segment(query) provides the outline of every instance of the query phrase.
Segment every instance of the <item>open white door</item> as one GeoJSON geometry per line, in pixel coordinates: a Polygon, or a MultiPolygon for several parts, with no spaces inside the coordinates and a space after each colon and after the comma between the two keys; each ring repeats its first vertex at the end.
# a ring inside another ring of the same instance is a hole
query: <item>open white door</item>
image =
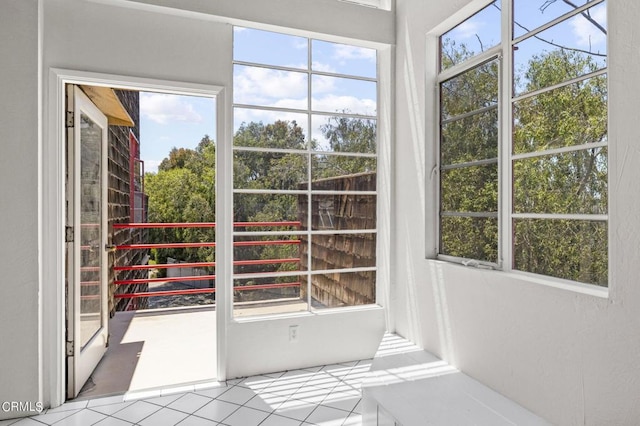
{"type": "Polygon", "coordinates": [[[69,85],[67,91],[67,124],[68,128],[67,155],[67,236],[66,240],[67,268],[67,398],[76,397],[104,354],[108,343],[108,324],[107,233],[107,147],[108,125],[106,117],[77,86],[69,85]]]}

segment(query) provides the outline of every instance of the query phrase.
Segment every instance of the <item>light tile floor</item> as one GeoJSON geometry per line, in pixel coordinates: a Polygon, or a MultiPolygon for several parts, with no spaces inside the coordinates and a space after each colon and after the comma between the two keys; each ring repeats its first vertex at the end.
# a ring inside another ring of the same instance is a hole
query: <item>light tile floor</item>
{"type": "Polygon", "coordinates": [[[161,426],[179,425],[184,426],[211,426],[216,425],[239,426],[290,426],[313,425],[334,426],[343,425],[350,426],[361,425],[361,384],[371,365],[371,360],[358,361],[233,380],[222,383],[199,384],[160,390],[133,392],[122,395],[86,400],[71,401],[57,408],[48,410],[39,416],[21,419],[0,421],[0,426],[76,425],[83,426],[93,425],[108,426],[146,425],[161,426]]]}

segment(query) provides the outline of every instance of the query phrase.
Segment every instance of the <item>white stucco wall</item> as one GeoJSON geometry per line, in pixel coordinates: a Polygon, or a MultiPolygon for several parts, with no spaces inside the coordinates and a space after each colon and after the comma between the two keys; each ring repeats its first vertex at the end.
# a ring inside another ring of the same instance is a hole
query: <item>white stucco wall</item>
{"type": "Polygon", "coordinates": [[[381,308],[367,308],[363,310],[355,310],[254,321],[238,322],[231,323],[228,332],[228,374],[229,378],[331,364],[348,361],[372,358],[376,351],[385,331],[384,312],[381,308]],[[289,329],[291,325],[297,326],[298,341],[294,342],[289,341],[289,329]]]}
{"type": "Polygon", "coordinates": [[[636,28],[640,18],[640,4],[631,0],[609,1],[610,171],[610,290],[608,299],[551,287],[520,278],[514,274],[478,270],[424,259],[435,246],[432,207],[436,200],[430,190],[433,163],[423,161],[434,145],[425,137],[434,127],[432,85],[425,86],[426,33],[470,2],[466,0],[448,2],[397,0],[396,171],[395,249],[396,261],[394,320],[397,331],[442,357],[472,376],[556,424],[631,425],[640,422],[640,366],[640,288],[638,281],[640,219],[640,195],[637,183],[640,179],[637,120],[640,83],[636,77],[640,69],[636,28]]]}
{"type": "MultiPolygon", "coordinates": [[[[364,10],[359,6],[325,0],[315,19],[300,21],[295,14],[265,13],[256,0],[247,0],[248,5],[255,3],[254,13],[241,11],[241,16],[222,17],[210,15],[217,10],[200,10],[188,13],[148,8],[146,4],[124,7],[128,1],[48,0],[10,0],[0,4],[0,54],[4,59],[0,72],[3,78],[0,84],[0,136],[3,152],[0,158],[0,188],[2,220],[0,227],[0,257],[3,270],[0,303],[0,400],[44,401],[47,406],[60,379],[50,363],[50,353],[63,345],[54,341],[51,313],[61,294],[52,289],[63,286],[55,278],[55,268],[38,263],[38,239],[57,234],[48,228],[57,226],[54,212],[42,211],[43,231],[38,229],[39,200],[56,199],[55,183],[39,181],[40,160],[55,169],[57,160],[39,158],[39,129],[43,130],[43,140],[51,141],[49,119],[50,69],[54,68],[220,86],[230,89],[232,85],[232,22],[257,22],[263,27],[289,24],[298,31],[309,31],[314,34],[333,33],[358,37],[373,43],[393,38],[393,16],[388,12],[363,12],[375,22],[383,23],[368,29],[364,23],[355,24],[347,32],[336,30],[341,21],[329,18],[339,12],[341,18],[356,22],[364,10]],[[45,315],[39,323],[41,309],[45,315]],[[38,295],[45,295],[39,304],[38,295]]],[[[261,322],[232,322],[228,328],[227,373],[229,377],[361,358],[373,355],[384,328],[384,312],[379,308],[364,311],[282,318],[261,322]],[[300,325],[300,341],[287,348],[288,326],[294,323],[300,325]]],[[[0,412],[0,420],[18,414],[0,412]]],[[[182,2],[193,9],[202,2],[182,2]]],[[[240,13],[239,7],[232,7],[228,13],[240,13]]],[[[49,252],[45,257],[56,260],[49,252]]]]}
{"type": "MultiPolygon", "coordinates": [[[[2,269],[0,280],[0,395],[0,402],[39,400],[39,364],[38,255],[38,83],[38,2],[34,0],[9,0],[3,2],[0,17],[0,95],[0,217],[0,262],[2,269]]],[[[0,412],[0,419],[8,416],[3,408],[0,412]]]]}

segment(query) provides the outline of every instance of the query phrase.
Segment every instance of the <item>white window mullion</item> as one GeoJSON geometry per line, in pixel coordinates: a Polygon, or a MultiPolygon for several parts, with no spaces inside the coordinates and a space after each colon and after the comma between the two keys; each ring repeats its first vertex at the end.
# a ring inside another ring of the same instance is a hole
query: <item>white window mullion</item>
{"type": "Polygon", "coordinates": [[[501,37],[503,49],[501,61],[499,96],[500,113],[499,142],[499,155],[500,159],[499,170],[499,195],[498,199],[499,207],[499,226],[498,263],[500,268],[504,270],[512,270],[513,256],[513,243],[512,220],[511,216],[513,199],[512,194],[512,182],[513,178],[512,167],[512,115],[513,65],[512,36],[513,32],[512,23],[512,1],[507,1],[502,3],[502,13],[501,17],[502,27],[501,37]]]}
{"type": "MultiPolygon", "coordinates": [[[[346,84],[364,82],[377,84],[378,79],[361,75],[350,75],[360,73],[359,68],[338,68],[336,72],[322,71],[320,66],[314,68],[314,60],[320,63],[333,60],[328,57],[331,46],[325,47],[322,41],[304,37],[306,48],[306,65],[292,66],[280,61],[279,65],[266,64],[261,57],[246,57],[233,61],[235,65],[260,68],[273,72],[294,72],[301,80],[306,76],[306,84],[300,80],[303,90],[299,97],[301,101],[305,91],[307,104],[286,107],[276,106],[278,102],[277,96],[268,102],[271,106],[234,103],[232,107],[248,111],[252,117],[261,115],[277,116],[281,113],[286,116],[296,114],[299,123],[306,123],[305,135],[306,147],[274,148],[267,146],[234,146],[232,151],[251,153],[257,157],[263,155],[290,155],[296,158],[296,168],[301,160],[307,167],[307,174],[295,179],[305,184],[308,188],[296,187],[289,189],[271,189],[272,183],[261,184],[259,189],[245,187],[247,188],[233,188],[232,194],[251,194],[267,199],[271,196],[286,195],[306,197],[308,207],[304,218],[308,225],[306,229],[288,229],[284,231],[254,230],[250,229],[232,233],[234,237],[262,237],[285,236],[289,238],[299,237],[308,240],[308,252],[299,263],[308,263],[298,271],[290,271],[262,273],[262,272],[235,274],[236,279],[248,279],[285,276],[289,277],[298,275],[302,283],[306,276],[306,282],[301,290],[307,292],[300,302],[307,302],[307,310],[312,311],[312,278],[323,274],[365,272],[377,271],[377,266],[366,268],[340,268],[341,262],[324,265],[334,266],[338,269],[312,271],[312,238],[319,238],[326,241],[326,235],[341,235],[362,238],[377,233],[377,226],[373,229],[349,229],[339,230],[327,228],[314,231],[312,225],[317,213],[312,210],[317,206],[312,197],[328,198],[349,197],[367,197],[367,201],[373,200],[378,194],[377,190],[359,191],[355,189],[347,191],[328,190],[317,190],[312,186],[313,178],[320,178],[324,175],[322,167],[313,171],[313,166],[324,157],[328,158],[327,178],[339,178],[353,170],[353,174],[376,167],[369,167],[370,162],[377,166],[378,153],[366,148],[364,152],[345,152],[322,145],[325,139],[319,130],[320,123],[325,119],[333,125],[335,117],[352,121],[367,121],[368,124],[379,124],[379,115],[377,111],[372,115],[367,112],[347,112],[315,111],[320,107],[312,102],[318,89],[314,86],[314,79],[318,76],[345,79],[346,84]],[[355,166],[341,170],[338,166],[341,159],[351,160],[355,166]],[[322,147],[314,149],[311,144],[315,135],[322,147]]],[[[303,64],[305,54],[298,56],[296,63],[303,64]]],[[[349,143],[352,138],[345,136],[345,143],[349,143]]],[[[262,31],[248,29],[257,35],[262,31]]],[[[297,42],[303,41],[302,37],[295,37],[297,42]]],[[[323,266],[316,262],[316,267],[323,266]]],[[[371,280],[372,286],[377,284],[371,280]]],[[[362,98],[370,96],[363,94],[362,98]]],[[[275,60],[267,62],[279,62],[275,60]]]]}
{"type": "Polygon", "coordinates": [[[313,148],[311,144],[312,140],[313,127],[312,110],[312,98],[313,92],[312,81],[313,73],[312,75],[313,52],[312,54],[313,43],[310,37],[307,41],[307,55],[308,53],[307,74],[308,92],[307,97],[308,101],[307,106],[308,139],[309,138],[307,146],[308,152],[308,169],[307,192],[307,227],[306,231],[307,243],[307,267],[306,276],[307,280],[306,284],[307,298],[307,310],[311,312],[312,302],[312,285],[311,287],[312,279],[311,273],[312,269],[312,233],[313,207],[311,190],[312,186],[313,172],[312,168],[313,148]]]}

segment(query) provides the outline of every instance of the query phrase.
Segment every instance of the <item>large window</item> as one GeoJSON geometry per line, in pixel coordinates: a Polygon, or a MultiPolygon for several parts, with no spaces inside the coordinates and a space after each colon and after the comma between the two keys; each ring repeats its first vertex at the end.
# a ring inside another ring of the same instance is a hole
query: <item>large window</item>
{"type": "Polygon", "coordinates": [[[440,36],[439,111],[440,180],[439,253],[441,258],[465,263],[533,273],[607,287],[608,268],[607,201],[607,32],[605,0],[580,1],[497,0],[440,36]],[[507,31],[500,31],[502,21],[510,23],[507,31]],[[503,34],[512,35],[506,40],[502,39],[503,34]]]}
{"type": "Polygon", "coordinates": [[[377,50],[265,31],[235,27],[234,34],[234,310],[235,316],[290,312],[376,303],[377,164],[377,50]]]}

